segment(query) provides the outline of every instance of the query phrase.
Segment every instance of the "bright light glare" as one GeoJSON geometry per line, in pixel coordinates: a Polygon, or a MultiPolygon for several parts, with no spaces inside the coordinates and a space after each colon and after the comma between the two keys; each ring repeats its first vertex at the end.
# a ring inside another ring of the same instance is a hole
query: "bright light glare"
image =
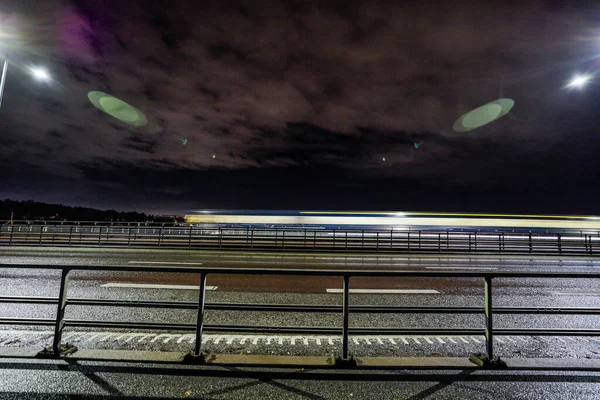
{"type": "Polygon", "coordinates": [[[590,75],[577,75],[572,78],[572,80],[567,84],[566,88],[576,88],[580,89],[582,88],[590,81],[591,77],[590,75]]]}
{"type": "Polygon", "coordinates": [[[48,81],[51,79],[49,74],[47,70],[43,68],[39,67],[33,67],[29,70],[34,78],[41,81],[48,81]]]}

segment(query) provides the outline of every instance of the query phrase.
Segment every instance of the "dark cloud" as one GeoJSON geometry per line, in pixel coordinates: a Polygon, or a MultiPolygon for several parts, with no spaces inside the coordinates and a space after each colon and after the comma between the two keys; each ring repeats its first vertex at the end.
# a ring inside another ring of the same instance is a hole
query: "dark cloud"
{"type": "Polygon", "coordinates": [[[318,199],[331,208],[340,207],[445,208],[460,210],[494,193],[504,199],[495,209],[500,211],[514,199],[507,195],[517,187],[533,199],[559,190],[596,195],[589,185],[598,139],[592,134],[598,122],[595,110],[600,98],[594,91],[568,92],[561,88],[574,71],[592,71],[600,67],[596,60],[600,35],[596,22],[600,11],[598,4],[531,0],[515,2],[454,1],[430,6],[418,2],[376,1],[279,1],[249,2],[230,0],[216,2],[83,0],[47,3],[11,0],[0,6],[0,18],[11,61],[0,121],[0,158],[12,168],[1,170],[0,179],[9,194],[99,205],[108,198],[112,207],[154,207],[140,187],[156,189],[156,202],[181,209],[183,204],[194,204],[202,193],[203,204],[242,207],[256,205],[283,208],[317,206],[318,199]],[[517,101],[514,111],[502,119],[473,133],[457,135],[450,128],[461,114],[504,95],[517,101]],[[133,128],[95,109],[86,98],[90,90],[103,90],[141,109],[150,120],[146,127],[133,128]],[[31,63],[48,65],[55,80],[49,85],[32,82],[25,72],[31,63]],[[31,189],[31,183],[71,182],[81,190],[77,195],[56,184],[57,193],[31,189]],[[287,181],[286,173],[302,184],[285,188],[286,195],[274,193],[273,182],[287,181]],[[206,188],[196,183],[197,179],[220,181],[206,188]],[[106,189],[118,188],[128,194],[108,195],[106,189]],[[424,142],[418,150],[413,142],[424,142]]]}

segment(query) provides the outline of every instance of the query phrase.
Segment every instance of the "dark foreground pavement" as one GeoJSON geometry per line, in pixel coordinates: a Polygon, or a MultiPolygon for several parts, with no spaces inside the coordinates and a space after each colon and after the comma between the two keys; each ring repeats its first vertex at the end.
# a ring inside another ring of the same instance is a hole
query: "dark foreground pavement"
{"type": "Polygon", "coordinates": [[[228,367],[188,366],[165,364],[124,364],[76,361],[1,359],[0,364],[0,399],[110,399],[114,398],[151,400],[156,399],[324,399],[556,399],[597,399],[600,388],[600,373],[590,372],[511,371],[485,371],[469,369],[446,370],[342,371],[311,369],[260,369],[228,367]]]}

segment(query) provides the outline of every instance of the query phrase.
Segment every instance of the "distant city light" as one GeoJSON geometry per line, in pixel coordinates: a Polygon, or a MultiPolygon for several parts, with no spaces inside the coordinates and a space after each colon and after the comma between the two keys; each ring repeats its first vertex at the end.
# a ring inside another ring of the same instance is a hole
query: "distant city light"
{"type": "Polygon", "coordinates": [[[215,153],[214,155],[213,153],[212,158],[215,159],[216,157],[215,153]]]}
{"type": "Polygon", "coordinates": [[[30,71],[32,75],[36,80],[45,81],[49,81],[51,78],[48,72],[45,68],[39,67],[31,67],[30,71]]]}
{"type": "Polygon", "coordinates": [[[582,88],[591,80],[592,76],[590,75],[575,75],[571,80],[566,86],[566,88],[573,88],[580,89],[582,88]]]}
{"type": "Polygon", "coordinates": [[[384,161],[385,163],[386,159],[385,157],[384,157],[382,157],[382,161],[384,161]]]}

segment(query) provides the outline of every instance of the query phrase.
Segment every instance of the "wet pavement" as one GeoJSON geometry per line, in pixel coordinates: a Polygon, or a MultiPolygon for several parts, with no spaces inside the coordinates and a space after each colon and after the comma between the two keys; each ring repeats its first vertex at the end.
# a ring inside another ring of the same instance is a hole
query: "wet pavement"
{"type": "MultiPolygon", "coordinates": [[[[0,359],[1,398],[66,398],[62,397],[35,397],[36,390],[28,386],[14,386],[18,373],[39,381],[44,395],[91,394],[103,398],[117,394],[132,398],[286,398],[459,398],[476,396],[482,398],[592,398],[600,376],[574,373],[568,376],[515,374],[507,383],[508,374],[496,377],[493,373],[477,378],[481,372],[469,373],[468,377],[411,381],[404,372],[390,381],[380,381],[375,377],[388,372],[375,372],[364,382],[333,378],[325,380],[273,379],[215,378],[211,376],[193,376],[182,387],[175,371],[161,371],[160,378],[153,374],[124,377],[122,373],[104,372],[98,374],[110,387],[57,361],[41,369],[28,370],[31,360],[19,361],[22,368],[17,371],[7,359],[0,359]],[[72,380],[73,385],[55,385],[65,379],[72,380]],[[162,389],[156,387],[154,378],[164,382],[162,389]],[[30,391],[30,397],[16,397],[30,391]]],[[[174,265],[178,266],[251,267],[420,270],[467,271],[597,271],[600,260],[589,258],[522,258],[506,256],[466,256],[372,255],[345,256],[322,254],[224,252],[168,250],[13,248],[0,248],[0,263],[21,264],[174,265]]],[[[327,292],[342,287],[340,278],[255,277],[223,277],[208,280],[207,302],[342,305],[342,294],[327,292]]],[[[70,279],[69,297],[197,302],[198,276],[155,274],[74,271],[70,279]],[[168,286],[127,287],[131,283],[168,286]]],[[[410,290],[402,294],[351,294],[351,305],[412,306],[459,306],[484,307],[483,282],[473,278],[425,278],[363,279],[355,278],[352,288],[410,290]]],[[[600,307],[599,280],[539,279],[497,279],[494,289],[495,307],[600,307]]],[[[350,337],[350,352],[358,357],[375,356],[411,357],[465,357],[484,350],[485,338],[480,335],[364,335],[350,337]]],[[[319,356],[325,357],[340,353],[340,335],[228,334],[208,330],[204,335],[203,350],[225,354],[253,354],[319,356]]],[[[83,349],[129,350],[186,352],[194,349],[194,331],[163,331],[66,327],[62,340],[83,349]]],[[[503,335],[495,338],[496,354],[501,357],[540,357],[589,360],[600,359],[600,338],[573,336],[503,335]]],[[[342,316],[335,313],[224,311],[207,310],[205,324],[308,326],[341,328],[342,316]]],[[[412,314],[352,314],[349,327],[415,328],[484,328],[484,315],[412,314]]],[[[195,310],[68,306],[65,318],[195,324],[195,310]]],[[[59,272],[11,267],[0,269],[0,291],[3,296],[58,296],[59,272]]],[[[600,327],[600,316],[495,315],[495,328],[570,328],[593,329],[600,327]]],[[[0,330],[0,348],[42,348],[52,342],[52,332],[48,327],[2,326],[0,330]]],[[[54,318],[56,305],[4,304],[0,305],[0,317],[54,318]]]]}

